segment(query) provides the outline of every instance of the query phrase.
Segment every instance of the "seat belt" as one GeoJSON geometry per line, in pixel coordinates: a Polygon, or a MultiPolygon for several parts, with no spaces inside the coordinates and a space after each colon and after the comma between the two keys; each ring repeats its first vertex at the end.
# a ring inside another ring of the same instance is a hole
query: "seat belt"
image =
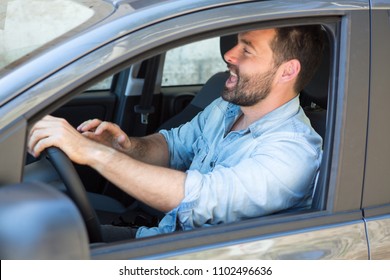
{"type": "Polygon", "coordinates": [[[160,55],[147,59],[146,72],[143,87],[139,104],[134,106],[135,113],[140,114],[140,129],[136,130],[141,134],[138,136],[142,136],[146,135],[149,121],[149,115],[154,113],[155,109],[153,105],[153,98],[157,76],[159,65],[160,59],[160,55]]]}

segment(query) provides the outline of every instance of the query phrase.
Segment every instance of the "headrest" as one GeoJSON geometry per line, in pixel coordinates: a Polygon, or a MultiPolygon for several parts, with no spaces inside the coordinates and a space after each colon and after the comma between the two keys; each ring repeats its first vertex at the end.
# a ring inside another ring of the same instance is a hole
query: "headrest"
{"type": "Polygon", "coordinates": [[[222,58],[224,59],[224,54],[231,49],[238,43],[237,34],[231,34],[233,35],[229,35],[220,37],[220,50],[222,58]]]}
{"type": "Polygon", "coordinates": [[[303,95],[309,100],[313,102],[322,108],[327,109],[328,92],[330,72],[330,50],[329,41],[325,35],[324,48],[322,60],[320,65],[313,77],[309,83],[301,93],[303,95]]]}

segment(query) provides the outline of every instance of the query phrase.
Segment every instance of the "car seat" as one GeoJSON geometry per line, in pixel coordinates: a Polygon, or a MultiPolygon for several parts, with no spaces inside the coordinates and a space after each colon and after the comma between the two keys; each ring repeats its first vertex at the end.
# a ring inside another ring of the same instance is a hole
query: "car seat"
{"type": "Polygon", "coordinates": [[[327,113],[328,93],[329,88],[330,66],[330,45],[325,34],[323,57],[320,65],[312,79],[309,83],[301,93],[300,95],[301,105],[310,121],[312,126],[323,139],[325,139],[327,113]]]}
{"type": "MultiPolygon", "coordinates": [[[[330,79],[331,55],[330,41],[326,34],[325,35],[324,48],[322,61],[314,76],[310,82],[301,93],[301,104],[304,109],[305,113],[309,119],[313,128],[319,133],[323,140],[323,147],[326,147],[325,142],[326,140],[328,99],[330,79]]],[[[321,171],[317,176],[317,181],[313,191],[312,210],[320,210],[324,209],[326,201],[326,195],[327,189],[323,181],[324,177],[321,171]]],[[[326,161],[323,158],[321,165],[320,170],[325,170],[326,161]]]]}

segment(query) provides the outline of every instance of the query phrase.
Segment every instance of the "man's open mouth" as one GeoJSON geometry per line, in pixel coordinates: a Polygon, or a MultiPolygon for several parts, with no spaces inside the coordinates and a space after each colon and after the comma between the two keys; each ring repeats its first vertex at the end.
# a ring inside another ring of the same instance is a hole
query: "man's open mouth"
{"type": "Polygon", "coordinates": [[[231,68],[230,71],[230,75],[225,84],[226,87],[230,89],[230,88],[234,88],[237,85],[238,81],[238,76],[231,68]]]}

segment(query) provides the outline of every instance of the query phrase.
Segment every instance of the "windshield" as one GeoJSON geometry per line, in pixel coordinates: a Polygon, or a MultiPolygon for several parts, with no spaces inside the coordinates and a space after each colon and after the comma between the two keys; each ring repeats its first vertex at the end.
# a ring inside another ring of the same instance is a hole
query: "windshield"
{"type": "Polygon", "coordinates": [[[0,0],[0,70],[30,53],[60,37],[66,38],[65,34],[71,35],[72,31],[83,29],[101,20],[111,14],[113,10],[113,6],[101,0],[0,0]]]}

